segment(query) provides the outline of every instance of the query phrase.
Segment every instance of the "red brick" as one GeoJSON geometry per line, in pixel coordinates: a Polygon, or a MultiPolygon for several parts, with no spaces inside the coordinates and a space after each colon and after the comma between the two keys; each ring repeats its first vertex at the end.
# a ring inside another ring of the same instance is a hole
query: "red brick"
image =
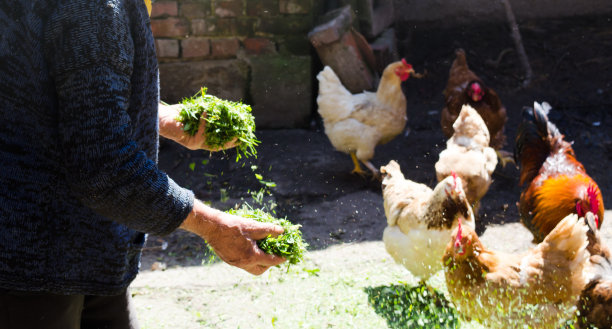
{"type": "Polygon", "coordinates": [[[208,56],[210,53],[210,40],[207,38],[189,38],[181,41],[182,53],[182,58],[188,58],[208,56]]]}
{"type": "Polygon", "coordinates": [[[178,16],[178,3],[175,1],[162,1],[160,2],[152,2],[152,8],[151,17],[154,18],[164,17],[171,16],[178,16]]]}
{"type": "Polygon", "coordinates": [[[198,36],[202,35],[206,35],[208,34],[206,20],[201,18],[191,19],[191,28],[192,34],[198,36]]]}
{"type": "Polygon", "coordinates": [[[214,17],[206,20],[206,34],[213,36],[234,36],[238,34],[236,34],[237,28],[237,18],[220,18],[214,17]]]}
{"type": "Polygon", "coordinates": [[[245,49],[248,54],[260,55],[261,54],[269,54],[276,53],[276,49],[275,44],[272,40],[264,38],[248,38],[243,41],[245,49]]]}
{"type": "Polygon", "coordinates": [[[189,18],[201,18],[206,17],[210,15],[210,6],[208,3],[192,2],[185,2],[181,3],[180,10],[180,15],[189,18]]]}
{"type": "Polygon", "coordinates": [[[170,39],[156,39],[155,42],[156,50],[158,58],[179,58],[179,44],[178,40],[170,39]]]}
{"type": "Polygon", "coordinates": [[[167,18],[163,19],[151,19],[151,28],[153,33],[155,37],[179,37],[187,35],[189,32],[189,26],[187,20],[180,18],[167,18]]]}
{"type": "Polygon", "coordinates": [[[230,1],[215,1],[215,15],[222,18],[242,16],[243,10],[243,4],[241,0],[234,0],[230,1]]]}
{"type": "Polygon", "coordinates": [[[312,7],[311,1],[307,0],[279,0],[279,10],[281,14],[306,14],[310,12],[312,7]]]}
{"type": "Polygon", "coordinates": [[[216,58],[230,58],[235,57],[240,47],[238,39],[234,38],[228,39],[227,37],[222,39],[212,39],[211,41],[212,55],[216,58]]]}

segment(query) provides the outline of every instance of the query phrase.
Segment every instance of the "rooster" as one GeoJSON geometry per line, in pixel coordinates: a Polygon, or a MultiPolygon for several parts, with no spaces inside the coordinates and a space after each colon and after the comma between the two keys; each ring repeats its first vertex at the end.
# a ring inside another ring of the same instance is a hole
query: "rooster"
{"type": "Polygon", "coordinates": [[[464,49],[455,50],[456,58],[453,62],[450,70],[446,88],[443,92],[445,99],[445,105],[441,115],[441,123],[442,129],[446,137],[450,138],[454,132],[453,125],[457,118],[464,104],[468,104],[477,111],[484,121],[488,129],[490,136],[490,146],[495,149],[504,167],[507,162],[513,162],[513,160],[508,152],[500,150],[505,145],[506,138],[504,130],[507,119],[506,110],[496,92],[492,89],[485,86],[483,82],[468,66],[464,49]]]}
{"type": "Polygon", "coordinates": [[[544,241],[531,250],[522,255],[504,254],[487,249],[470,226],[462,225],[460,221],[447,246],[443,258],[446,282],[451,298],[461,313],[484,324],[489,328],[514,328],[525,324],[532,328],[559,328],[559,322],[572,316],[571,312],[586,281],[584,270],[588,265],[589,255],[587,248],[587,225],[573,213],[563,219],[544,241]]]}
{"type": "Polygon", "coordinates": [[[587,272],[589,275],[589,280],[582,292],[577,307],[578,328],[585,329],[594,326],[598,328],[612,328],[612,260],[609,248],[602,241],[596,223],[596,217],[590,210],[585,217],[589,230],[587,234],[589,243],[588,248],[591,255],[590,260],[590,267],[587,272]]]}
{"type": "Polygon", "coordinates": [[[354,168],[352,172],[361,175],[365,174],[359,163],[360,160],[372,173],[375,177],[379,177],[378,169],[369,161],[373,158],[376,146],[390,141],[403,131],[407,122],[406,109],[406,100],[401,88],[401,82],[406,80],[412,75],[420,77],[406,61],[402,59],[387,66],[383,72],[377,91],[352,94],[346,89],[332,69],[327,66],[316,76],[319,81],[319,93],[317,98],[318,112],[322,117],[326,134],[336,150],[349,154],[353,160],[354,168]]]}
{"type": "Polygon", "coordinates": [[[454,172],[461,178],[468,200],[476,213],[479,200],[486,194],[492,181],[491,176],[497,164],[497,159],[495,151],[489,145],[489,132],[484,122],[478,113],[469,105],[464,105],[457,119],[453,125],[454,133],[452,137],[447,141],[447,148],[439,154],[439,159],[435,165],[436,174],[439,182],[454,172]]]}
{"type": "Polygon", "coordinates": [[[596,216],[598,228],[602,225],[604,212],[603,198],[599,188],[595,181],[587,174],[583,165],[578,161],[570,143],[566,141],[555,125],[548,120],[547,115],[551,107],[547,103],[539,104],[534,102],[534,108],[526,108],[523,112],[523,121],[519,127],[516,138],[515,155],[516,160],[520,165],[520,183],[524,188],[520,196],[519,210],[523,224],[533,233],[535,242],[542,241],[547,234],[556,226],[558,222],[570,213],[575,213],[582,216],[594,206],[593,212],[596,216]]]}
{"type": "Polygon", "coordinates": [[[426,281],[430,276],[443,268],[441,261],[448,237],[457,225],[458,216],[465,218],[465,225],[475,227],[473,213],[462,187],[462,181],[454,174],[440,181],[432,191],[428,186],[405,179],[398,163],[392,160],[385,166],[380,168],[383,175],[382,188],[385,213],[388,225],[383,232],[383,240],[387,251],[397,263],[401,264],[414,275],[421,278],[422,282],[426,281]]]}

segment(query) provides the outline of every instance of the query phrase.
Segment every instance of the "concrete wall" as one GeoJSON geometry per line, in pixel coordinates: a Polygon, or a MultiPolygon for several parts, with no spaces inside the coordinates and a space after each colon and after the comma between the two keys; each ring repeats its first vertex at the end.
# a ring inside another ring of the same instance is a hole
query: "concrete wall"
{"type": "MultiPolygon", "coordinates": [[[[500,0],[394,0],[396,22],[410,22],[416,24],[429,23],[437,25],[450,26],[460,24],[479,23],[495,21],[505,21],[505,13],[503,5],[500,0]]],[[[516,19],[561,17],[593,14],[612,13],[612,0],[510,0],[516,19]]]]}

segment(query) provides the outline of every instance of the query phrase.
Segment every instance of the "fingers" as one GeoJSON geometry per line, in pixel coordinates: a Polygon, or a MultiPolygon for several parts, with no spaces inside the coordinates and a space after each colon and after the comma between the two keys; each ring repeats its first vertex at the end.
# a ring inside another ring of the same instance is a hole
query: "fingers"
{"type": "Polygon", "coordinates": [[[256,257],[258,258],[257,263],[259,265],[270,266],[274,266],[279,265],[285,262],[286,260],[285,258],[275,255],[266,253],[258,247],[256,245],[256,257]]]}
{"type": "Polygon", "coordinates": [[[286,259],[282,257],[274,255],[267,254],[257,247],[256,246],[257,251],[256,252],[258,259],[255,264],[244,267],[243,269],[250,273],[254,275],[261,275],[266,271],[272,266],[280,265],[286,261],[286,259]]]}
{"type": "Polygon", "coordinates": [[[260,275],[266,272],[269,267],[267,266],[257,265],[253,267],[245,270],[251,274],[259,276],[260,275]]]}
{"type": "Polygon", "coordinates": [[[260,240],[265,238],[269,236],[276,237],[283,234],[284,230],[281,226],[272,224],[264,223],[260,223],[254,222],[252,227],[249,228],[249,236],[254,240],[260,240]]]}

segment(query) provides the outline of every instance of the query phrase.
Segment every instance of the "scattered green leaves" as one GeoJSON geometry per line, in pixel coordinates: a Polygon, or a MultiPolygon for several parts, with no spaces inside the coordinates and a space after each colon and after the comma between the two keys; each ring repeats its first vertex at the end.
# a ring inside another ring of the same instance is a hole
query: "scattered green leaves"
{"type": "Polygon", "coordinates": [[[285,218],[275,218],[270,214],[260,209],[255,209],[245,204],[241,208],[228,210],[228,213],[242,217],[252,219],[261,222],[277,224],[283,227],[284,233],[276,237],[267,236],[267,238],[257,241],[258,246],[268,254],[275,254],[287,258],[287,265],[297,264],[303,260],[303,256],[306,250],[307,244],[303,239],[301,231],[298,229],[302,226],[298,224],[293,224],[285,218]]]}
{"type": "Polygon", "coordinates": [[[389,328],[457,328],[459,325],[459,315],[443,294],[423,284],[416,286],[409,286],[406,284],[396,284],[390,286],[366,287],[365,291],[368,295],[369,304],[374,308],[375,312],[386,320],[389,328]]]}
{"type": "Polygon", "coordinates": [[[181,103],[183,106],[177,119],[180,122],[184,125],[183,130],[193,137],[198,131],[202,114],[206,113],[204,120],[206,121],[205,129],[206,139],[209,146],[214,147],[221,147],[234,139],[238,139],[236,162],[240,159],[243,154],[245,157],[252,156],[256,156],[256,152],[255,148],[259,143],[254,133],[255,129],[255,123],[251,107],[240,102],[234,102],[221,99],[212,95],[206,95],[206,88],[202,88],[197,94],[190,98],[185,98],[181,103]]]}

